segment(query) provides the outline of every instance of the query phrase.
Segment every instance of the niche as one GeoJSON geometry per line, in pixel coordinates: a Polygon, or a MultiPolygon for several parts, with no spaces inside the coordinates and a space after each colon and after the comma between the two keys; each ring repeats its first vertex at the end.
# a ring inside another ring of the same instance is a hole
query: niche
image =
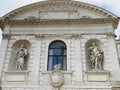
{"type": "Polygon", "coordinates": [[[96,39],[91,39],[87,41],[85,45],[86,60],[86,69],[89,70],[103,70],[103,57],[104,55],[103,54],[102,45],[100,41],[96,39]],[[94,47],[98,48],[93,50],[94,47]],[[95,53],[96,54],[93,53],[94,51],[95,53]]]}
{"type": "Polygon", "coordinates": [[[17,70],[22,71],[28,70],[29,54],[30,56],[29,51],[31,46],[29,42],[30,41],[24,40],[18,40],[20,41],[16,41],[13,45],[12,48],[10,61],[9,66],[9,71],[19,71],[17,70]]]}

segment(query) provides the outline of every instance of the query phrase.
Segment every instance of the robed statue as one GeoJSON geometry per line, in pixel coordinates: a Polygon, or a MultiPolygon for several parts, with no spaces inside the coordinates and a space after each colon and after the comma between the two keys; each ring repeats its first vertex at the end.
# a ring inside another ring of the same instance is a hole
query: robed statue
{"type": "Polygon", "coordinates": [[[15,70],[20,70],[20,71],[25,69],[25,58],[27,55],[27,50],[22,43],[20,47],[16,52],[16,59],[15,57],[16,65],[15,70]]]}
{"type": "Polygon", "coordinates": [[[94,44],[96,43],[92,43],[91,47],[89,49],[90,53],[89,51],[90,55],[90,60],[92,69],[96,69],[97,71],[97,69],[102,70],[103,66],[103,51],[94,44]]]}

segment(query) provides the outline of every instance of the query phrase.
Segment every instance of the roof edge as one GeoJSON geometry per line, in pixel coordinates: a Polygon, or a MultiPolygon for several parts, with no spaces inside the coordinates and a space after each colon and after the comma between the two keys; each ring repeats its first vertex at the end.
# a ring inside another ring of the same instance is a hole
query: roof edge
{"type": "Polygon", "coordinates": [[[100,13],[106,16],[111,17],[118,18],[118,16],[102,8],[95,5],[90,4],[82,2],[69,0],[48,0],[44,1],[38,2],[35,3],[23,6],[12,11],[1,17],[0,19],[5,19],[6,17],[10,19],[11,18],[15,16],[15,15],[19,15],[18,14],[23,12],[24,11],[30,10],[30,8],[34,8],[41,5],[46,5],[55,4],[56,2],[56,4],[60,3],[58,4],[65,2],[63,3],[68,4],[80,7],[90,10],[92,10],[96,12],[100,13]]]}

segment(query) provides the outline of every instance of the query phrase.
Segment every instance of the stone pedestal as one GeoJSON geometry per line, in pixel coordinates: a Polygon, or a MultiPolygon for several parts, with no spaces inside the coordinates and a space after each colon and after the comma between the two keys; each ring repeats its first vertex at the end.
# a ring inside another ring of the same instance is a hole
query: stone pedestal
{"type": "Polygon", "coordinates": [[[92,82],[90,83],[95,82],[98,83],[96,82],[108,83],[110,80],[110,71],[106,71],[98,70],[93,70],[91,71],[85,71],[86,77],[88,78],[86,78],[88,82],[92,82]]]}
{"type": "Polygon", "coordinates": [[[27,82],[29,71],[9,71],[5,72],[5,83],[8,83],[6,84],[11,83],[16,83],[14,84],[18,83],[27,84],[27,82]]]}

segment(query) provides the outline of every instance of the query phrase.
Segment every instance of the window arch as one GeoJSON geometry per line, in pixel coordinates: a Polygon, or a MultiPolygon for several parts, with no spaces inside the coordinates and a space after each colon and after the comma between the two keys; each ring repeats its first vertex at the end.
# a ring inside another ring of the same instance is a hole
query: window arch
{"type": "Polygon", "coordinates": [[[54,70],[54,65],[59,64],[61,65],[60,70],[67,70],[67,54],[66,49],[67,51],[66,44],[64,42],[57,40],[58,41],[53,41],[49,46],[48,55],[48,59],[47,70],[54,70]]]}

